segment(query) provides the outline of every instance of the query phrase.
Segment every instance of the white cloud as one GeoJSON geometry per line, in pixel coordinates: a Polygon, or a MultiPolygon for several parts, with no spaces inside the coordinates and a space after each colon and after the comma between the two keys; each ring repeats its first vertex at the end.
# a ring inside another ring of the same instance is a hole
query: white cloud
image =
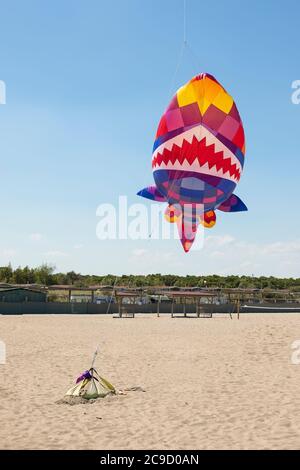
{"type": "Polygon", "coordinates": [[[269,255],[287,253],[300,254],[300,240],[295,240],[297,241],[281,242],[277,242],[265,245],[262,251],[266,254],[271,254],[269,255]]]}
{"type": "Polygon", "coordinates": [[[40,233],[32,233],[31,235],[30,233],[30,237],[29,235],[30,240],[35,241],[40,241],[42,238],[42,234],[40,233]]]}
{"type": "Polygon", "coordinates": [[[278,255],[283,255],[300,256],[300,240],[293,240],[295,241],[281,242],[281,241],[269,243],[254,243],[242,241],[235,244],[235,247],[238,249],[245,250],[248,254],[252,253],[253,254],[257,254],[269,256],[278,255]]]}
{"type": "Polygon", "coordinates": [[[46,257],[54,258],[61,257],[65,257],[69,256],[68,253],[56,250],[52,251],[49,251],[42,254],[46,257]]]}
{"type": "Polygon", "coordinates": [[[231,244],[234,240],[235,242],[235,238],[230,235],[227,234],[222,236],[210,235],[204,238],[205,242],[204,240],[205,245],[204,246],[207,244],[212,245],[215,247],[221,247],[225,245],[231,244]]]}
{"type": "Polygon", "coordinates": [[[76,250],[78,250],[82,248],[83,248],[84,245],[79,243],[75,244],[74,244],[73,248],[76,250]]]}
{"type": "Polygon", "coordinates": [[[16,250],[12,249],[3,249],[1,253],[2,256],[7,257],[12,257],[16,255],[16,250]]]}
{"type": "Polygon", "coordinates": [[[226,235],[222,237],[218,236],[211,236],[207,238],[202,253],[202,262],[208,272],[212,272],[225,275],[229,274],[262,275],[267,275],[300,277],[300,240],[284,241],[279,241],[267,243],[259,243],[242,240],[235,240],[231,235],[226,235]]]}
{"type": "Polygon", "coordinates": [[[254,270],[261,267],[261,264],[252,262],[250,261],[245,261],[240,264],[240,267],[244,269],[250,269],[254,270]]]}
{"type": "Polygon", "coordinates": [[[141,249],[143,248],[139,249],[136,249],[132,251],[132,255],[135,257],[143,257],[149,252],[145,249],[141,249]]]}
{"type": "Polygon", "coordinates": [[[221,251],[216,250],[216,251],[211,252],[210,256],[213,258],[217,258],[224,257],[225,253],[221,251]]]}
{"type": "Polygon", "coordinates": [[[161,252],[150,247],[149,249],[145,248],[138,248],[134,249],[131,253],[131,259],[133,264],[132,270],[136,273],[142,274],[155,272],[168,273],[176,272],[180,266],[184,266],[180,260],[178,256],[176,256],[176,252],[166,251],[161,252]]]}

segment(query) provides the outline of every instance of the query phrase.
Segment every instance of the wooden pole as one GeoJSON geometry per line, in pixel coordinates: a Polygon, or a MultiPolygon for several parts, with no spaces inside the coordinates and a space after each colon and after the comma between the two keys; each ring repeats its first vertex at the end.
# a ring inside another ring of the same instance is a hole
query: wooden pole
{"type": "Polygon", "coordinates": [[[174,296],[172,296],[172,300],[171,313],[171,318],[175,317],[174,316],[174,296]]]}
{"type": "Polygon", "coordinates": [[[238,294],[237,305],[237,319],[241,318],[240,317],[240,294],[238,294]]]}
{"type": "Polygon", "coordinates": [[[231,297],[229,292],[228,297],[230,307],[229,312],[230,317],[231,321],[233,319],[232,314],[234,311],[234,305],[233,308],[232,312],[230,311],[231,307],[231,297]]]}
{"type": "Polygon", "coordinates": [[[160,315],[160,294],[158,298],[157,309],[157,317],[161,316],[160,315]]]}

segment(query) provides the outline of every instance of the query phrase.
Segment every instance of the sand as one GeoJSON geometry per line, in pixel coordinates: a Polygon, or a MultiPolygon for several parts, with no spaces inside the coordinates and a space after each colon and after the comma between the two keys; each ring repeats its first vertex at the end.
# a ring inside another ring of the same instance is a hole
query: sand
{"type": "Polygon", "coordinates": [[[5,341],[7,349],[7,363],[0,366],[0,449],[291,449],[300,449],[300,365],[291,364],[291,344],[300,337],[300,314],[251,314],[232,320],[225,316],[208,319],[190,319],[148,316],[139,316],[134,319],[114,319],[109,316],[46,315],[42,316],[0,316],[0,340],[5,341]],[[79,374],[89,366],[97,342],[101,342],[101,353],[96,364],[98,371],[119,389],[138,387],[144,390],[130,391],[123,395],[101,399],[89,405],[81,404],[74,406],[57,403],[79,374]]]}

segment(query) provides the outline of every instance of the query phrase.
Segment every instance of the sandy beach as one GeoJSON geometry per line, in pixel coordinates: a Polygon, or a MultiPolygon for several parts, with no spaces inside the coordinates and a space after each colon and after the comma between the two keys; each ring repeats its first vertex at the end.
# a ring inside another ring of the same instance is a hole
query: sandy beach
{"type": "Polygon", "coordinates": [[[258,449],[300,449],[300,365],[291,364],[292,342],[300,338],[300,315],[292,314],[241,315],[240,321],[223,316],[210,319],[193,319],[147,316],[139,316],[134,319],[114,319],[109,316],[0,316],[0,339],[7,344],[7,363],[0,366],[0,448],[5,449],[258,449]],[[101,399],[92,404],[71,406],[57,403],[81,372],[89,367],[94,350],[99,341],[102,351],[96,363],[97,370],[119,389],[138,387],[143,389],[101,399]]]}

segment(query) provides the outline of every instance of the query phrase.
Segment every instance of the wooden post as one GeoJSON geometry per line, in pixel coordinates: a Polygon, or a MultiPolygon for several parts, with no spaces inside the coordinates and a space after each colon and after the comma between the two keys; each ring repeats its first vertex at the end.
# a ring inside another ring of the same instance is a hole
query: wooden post
{"type": "Polygon", "coordinates": [[[171,313],[171,318],[175,317],[174,316],[174,296],[172,296],[172,300],[171,313]]]}
{"type": "Polygon", "coordinates": [[[184,295],[184,317],[186,317],[186,298],[184,295]]]}
{"type": "Polygon", "coordinates": [[[70,304],[71,301],[71,289],[69,289],[68,292],[68,300],[70,304]]]}
{"type": "Polygon", "coordinates": [[[157,309],[157,317],[161,316],[160,315],[160,295],[158,296],[157,309]]]}
{"type": "Polygon", "coordinates": [[[241,318],[240,317],[240,294],[238,294],[237,305],[237,319],[241,318]]]}
{"type": "Polygon", "coordinates": [[[197,318],[201,317],[200,316],[200,298],[197,298],[196,307],[197,318]]]}

